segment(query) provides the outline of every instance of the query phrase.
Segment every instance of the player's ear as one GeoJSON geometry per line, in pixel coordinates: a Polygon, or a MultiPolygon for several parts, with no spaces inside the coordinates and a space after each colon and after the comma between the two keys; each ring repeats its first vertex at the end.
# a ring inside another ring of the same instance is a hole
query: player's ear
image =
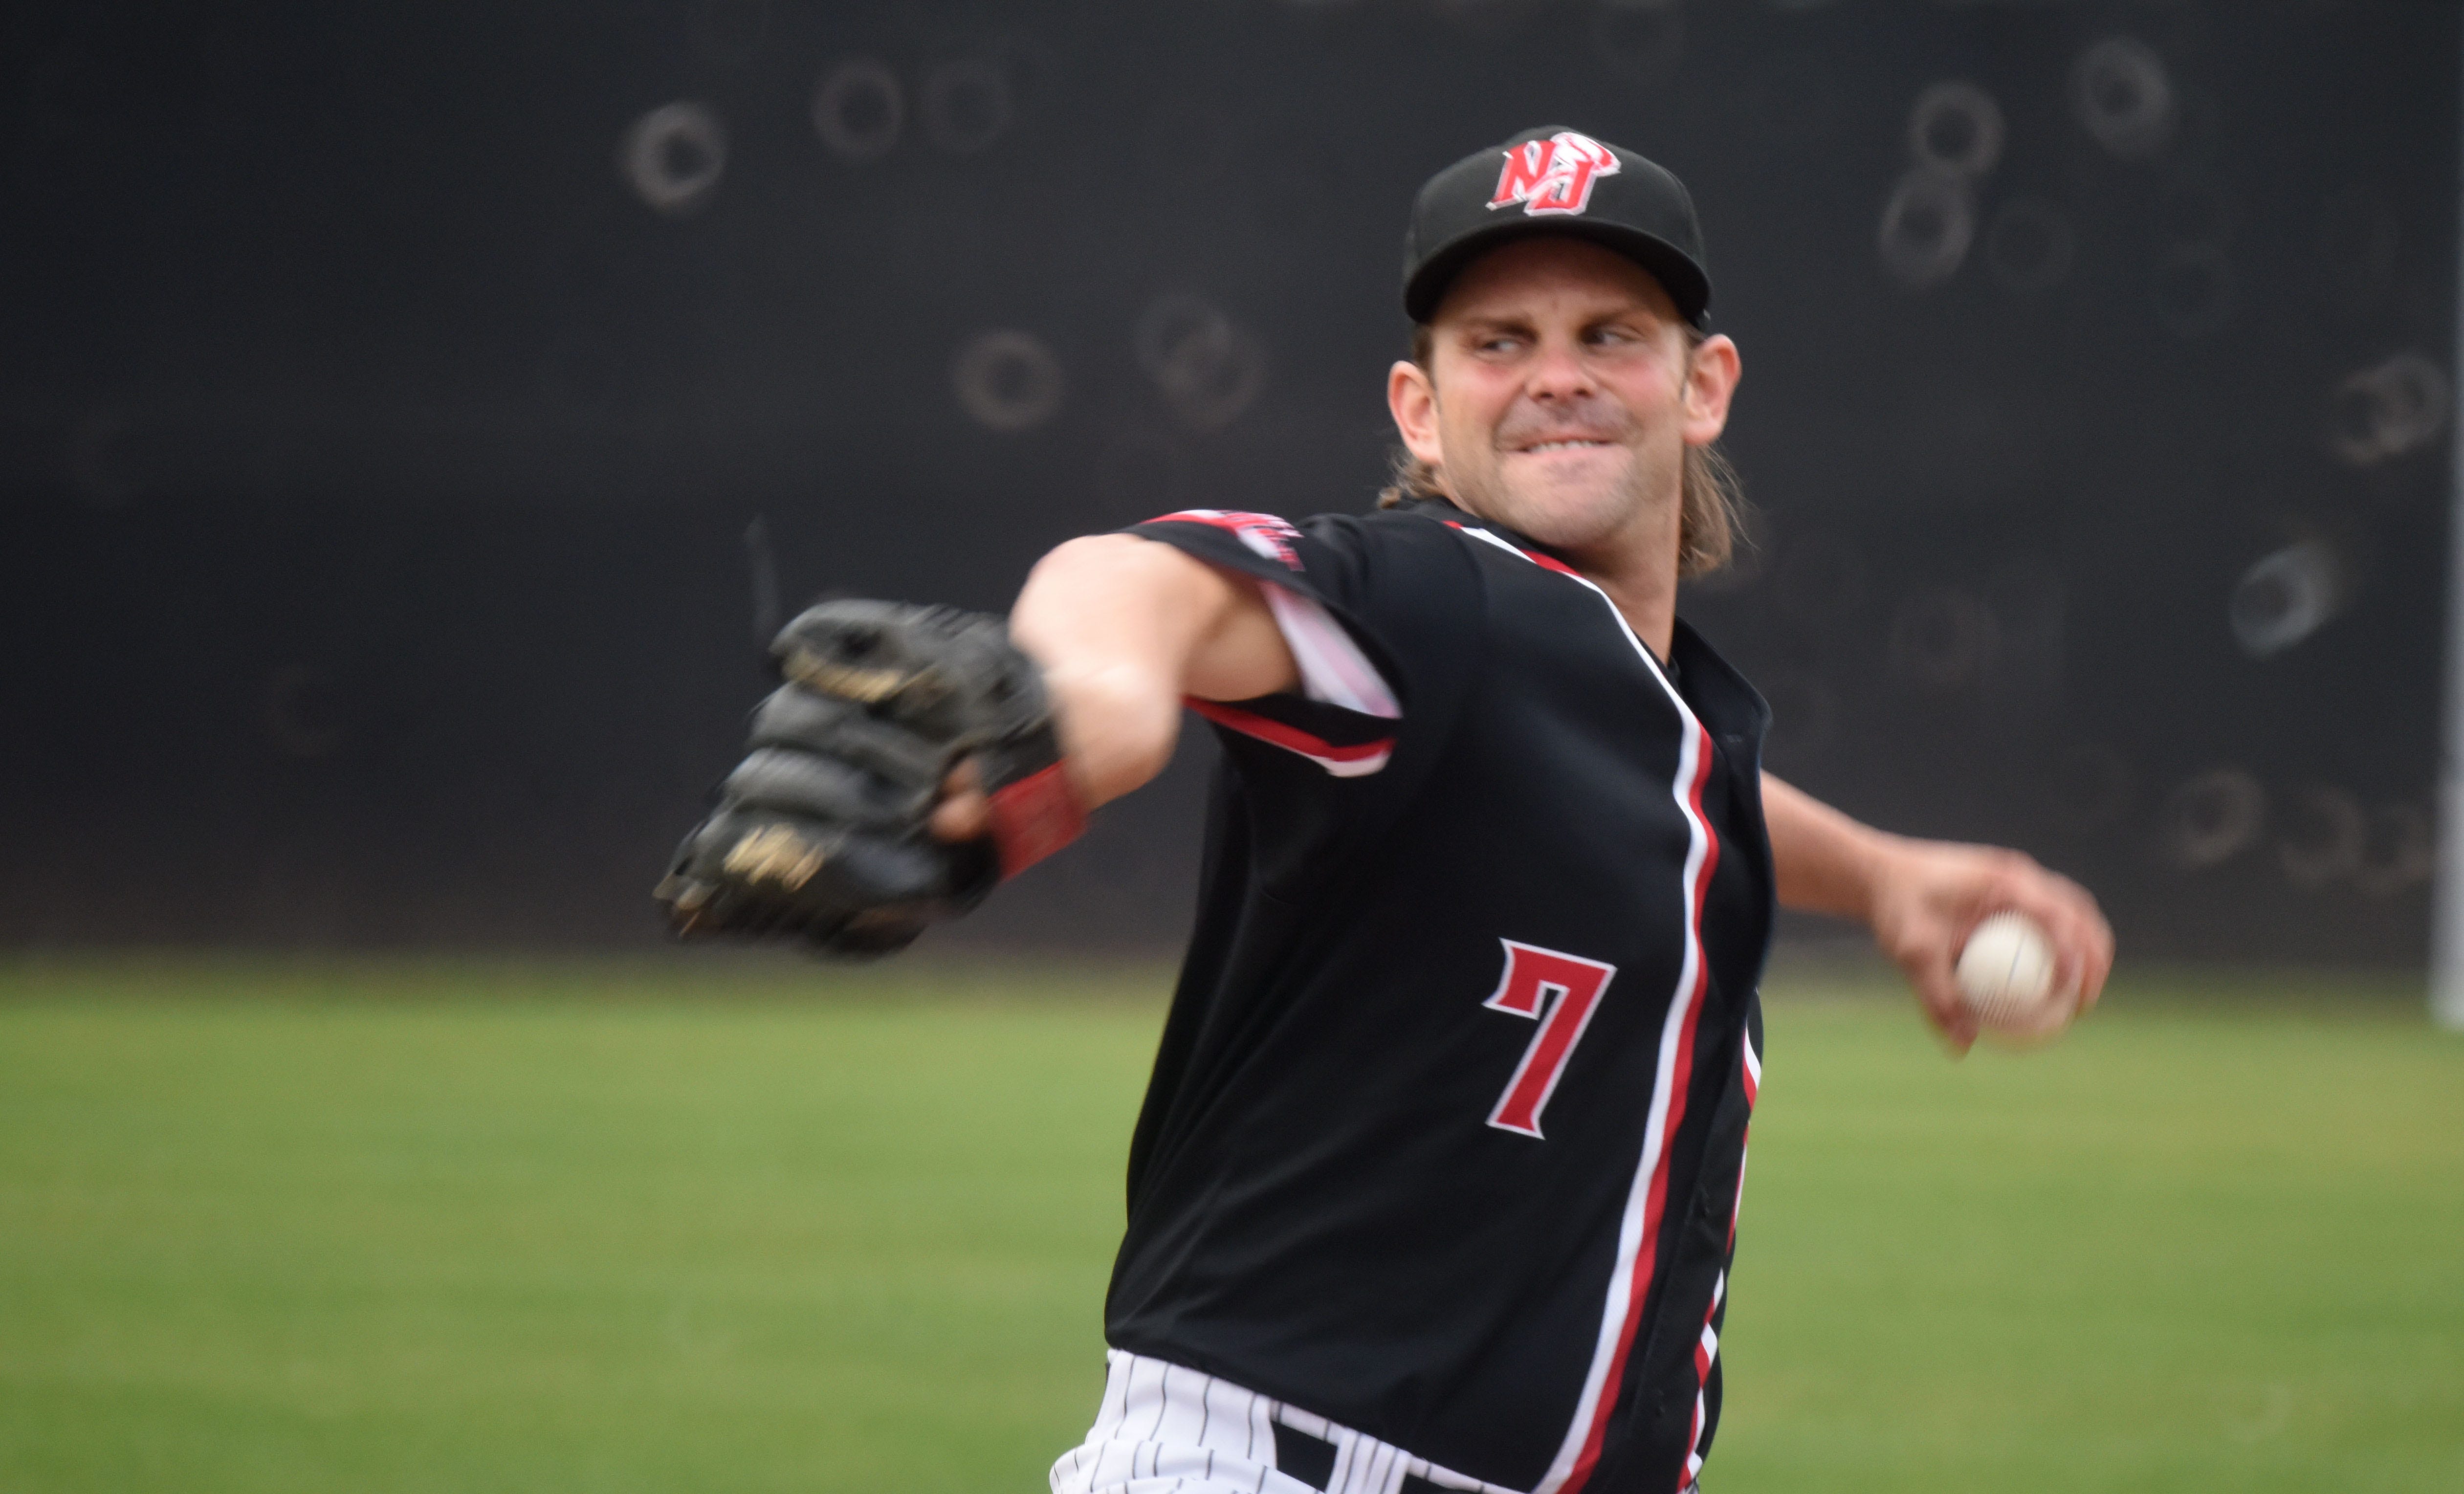
{"type": "Polygon", "coordinates": [[[1425,368],[1409,359],[1397,361],[1390,370],[1388,394],[1390,410],[1403,444],[1412,455],[1432,467],[1442,467],[1442,447],[1440,439],[1434,385],[1425,368]]]}
{"type": "Polygon", "coordinates": [[[1733,341],[1723,334],[1707,338],[1691,351],[1686,377],[1683,439],[1689,446],[1703,446],[1718,438],[1725,428],[1733,393],[1741,375],[1741,357],[1733,341]]]}

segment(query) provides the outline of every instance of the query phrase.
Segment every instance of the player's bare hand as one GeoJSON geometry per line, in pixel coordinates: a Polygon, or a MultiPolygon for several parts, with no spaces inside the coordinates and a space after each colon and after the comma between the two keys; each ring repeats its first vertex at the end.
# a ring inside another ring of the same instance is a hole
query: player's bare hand
{"type": "Polygon", "coordinates": [[[979,770],[972,758],[961,760],[943,780],[941,795],[929,822],[932,832],[939,841],[961,843],[978,839],[990,832],[991,825],[989,802],[982,790],[979,770]]]}
{"type": "Polygon", "coordinates": [[[2096,1003],[2112,964],[2112,932],[2091,893],[2020,852],[1987,846],[1894,838],[1876,873],[1869,917],[1878,944],[1903,971],[1929,1018],[1954,1054],[1965,1054],[1977,1036],[1976,1022],[1960,1000],[1953,971],[1961,949],[1983,918],[2007,909],[2028,914],[2048,933],[2056,958],[2056,989],[2077,989],[2080,1011],[2096,1003]]]}

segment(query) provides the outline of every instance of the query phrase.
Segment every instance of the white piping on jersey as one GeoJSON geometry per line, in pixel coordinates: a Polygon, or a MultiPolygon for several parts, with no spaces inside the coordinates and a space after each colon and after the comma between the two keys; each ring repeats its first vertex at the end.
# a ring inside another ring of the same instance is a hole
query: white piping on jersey
{"type": "Polygon", "coordinates": [[[1707,1309],[1695,1358],[1698,1386],[1695,1397],[1683,1487],[1691,1487],[1697,1483],[1704,1461],[1701,1439],[1707,1415],[1706,1387],[1711,1365],[1716,1359],[1719,1335],[1711,1321],[1725,1297],[1726,1274],[1724,1270],[1717,1279],[1710,1306],[1707,1309]]]}
{"type": "MultiPolygon", "coordinates": [[[[1694,1484],[1704,1463],[1703,1437],[1707,1417],[1706,1386],[1718,1351],[1719,1336],[1713,1323],[1725,1295],[1726,1274],[1724,1269],[1717,1278],[1710,1307],[1706,1308],[1705,1325],[1695,1363],[1697,1387],[1687,1465],[1687,1488],[1694,1484]]],[[[1758,1097],[1761,1077],[1761,1062],[1749,1032],[1741,1034],[1746,1099],[1749,1113],[1758,1097]]],[[[1741,1143],[1738,1175],[1731,1205],[1728,1234],[1731,1252],[1742,1206],[1742,1196],[1750,1146],[1741,1143]]]]}
{"type": "MultiPolygon", "coordinates": [[[[1685,942],[1678,980],[1663,1025],[1640,1160],[1621,1219],[1617,1256],[1595,1353],[1568,1431],[1557,1455],[1531,1494],[1566,1494],[1575,1475],[1595,1422],[1603,1421],[1610,1409],[1600,1404],[1609,1373],[1620,1366],[1626,1320],[1641,1305],[1632,1300],[1633,1273],[1639,1253],[1655,1245],[1641,1237],[1654,1178],[1664,1164],[1677,1055],[1696,1010],[1695,994],[1704,957],[1699,922],[1700,880],[1710,850],[1710,831],[1688,799],[1708,742],[1707,733],[1668,680],[1657,657],[1642,644],[1607,592],[1586,578],[1567,569],[1561,572],[1597,596],[1686,727],[1672,792],[1690,835],[1683,883],[1685,942]]],[[[1480,528],[1456,524],[1457,532],[1489,544],[1538,567],[1541,563],[1515,545],[1480,528]]]]}

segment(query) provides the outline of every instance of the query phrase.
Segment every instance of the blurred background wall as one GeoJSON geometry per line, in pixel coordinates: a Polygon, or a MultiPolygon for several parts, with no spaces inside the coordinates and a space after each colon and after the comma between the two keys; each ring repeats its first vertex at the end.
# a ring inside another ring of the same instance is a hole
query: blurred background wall
{"type": "MultiPolygon", "coordinates": [[[[0,944],[647,945],[660,936],[648,890],[763,689],[756,638],[825,589],[1003,607],[1032,559],[1061,538],[1188,505],[1309,513],[1369,506],[1390,445],[1381,379],[1406,339],[1395,291],[1404,209],[1427,173],[1524,125],[1560,122],[1650,153],[1690,183],[1706,224],[1720,325],[1748,367],[1729,444],[1760,514],[1752,555],[1686,607],[1773,700],[1772,768],[1890,827],[2018,844],[2096,889],[2132,954],[2417,963],[2426,940],[2456,305],[2459,8],[2431,1],[1185,0],[1167,5],[671,3],[177,6],[16,4],[0,22],[0,944]]],[[[979,944],[1157,949],[1186,926],[1208,744],[1194,731],[1170,775],[957,933],[979,944]]]]}

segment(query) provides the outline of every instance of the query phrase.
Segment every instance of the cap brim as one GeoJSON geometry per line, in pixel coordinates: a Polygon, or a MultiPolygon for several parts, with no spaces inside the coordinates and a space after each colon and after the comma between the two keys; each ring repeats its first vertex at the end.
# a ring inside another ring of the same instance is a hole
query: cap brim
{"type": "Polygon", "coordinates": [[[1511,240],[1543,234],[1568,235],[1593,241],[1638,263],[1661,283],[1683,319],[1699,330],[1708,330],[1709,285],[1704,273],[1683,251],[1660,237],[1632,227],[1597,219],[1557,218],[1537,220],[1520,216],[1461,235],[1423,261],[1404,288],[1405,312],[1416,324],[1431,321],[1454,277],[1474,258],[1511,240]]]}

